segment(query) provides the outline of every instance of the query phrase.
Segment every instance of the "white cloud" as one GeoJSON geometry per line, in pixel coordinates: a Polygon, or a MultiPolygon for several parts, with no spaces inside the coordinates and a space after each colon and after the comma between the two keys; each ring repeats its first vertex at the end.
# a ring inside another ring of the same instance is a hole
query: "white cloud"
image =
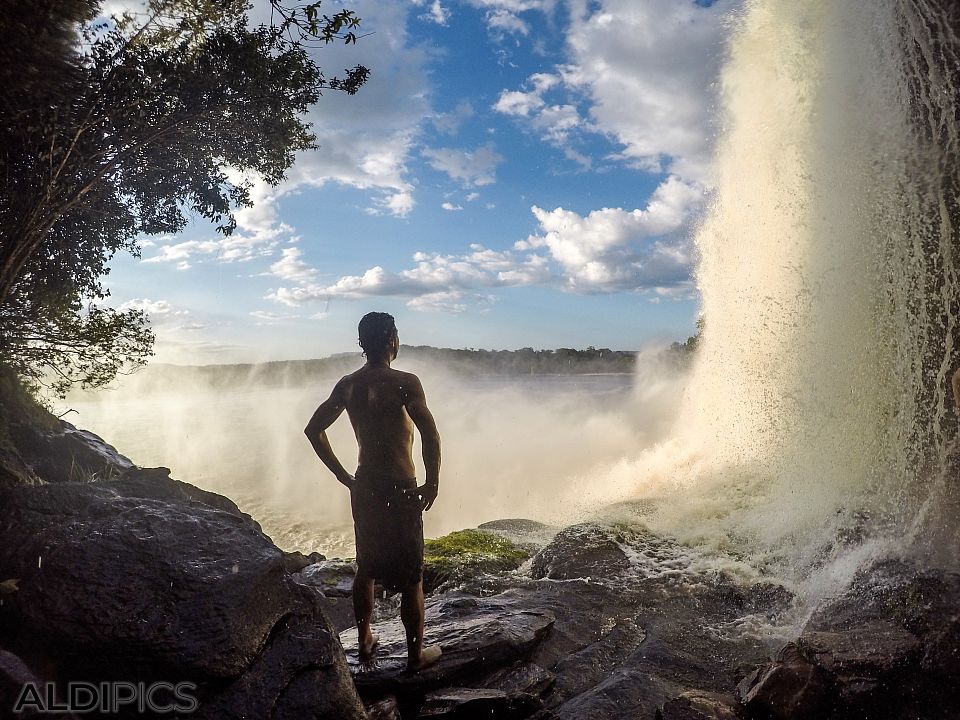
{"type": "Polygon", "coordinates": [[[554,89],[561,89],[561,75],[546,73],[535,73],[528,78],[526,85],[533,89],[521,91],[503,90],[493,107],[495,111],[511,116],[527,119],[531,127],[539,132],[547,140],[558,146],[565,146],[570,132],[583,123],[576,105],[570,103],[550,104],[544,99],[544,95],[554,89]]]}
{"type": "Polygon", "coordinates": [[[271,325],[276,324],[285,320],[295,319],[299,316],[288,314],[276,313],[268,311],[253,311],[248,314],[257,320],[256,325],[271,325]]]}
{"type": "Polygon", "coordinates": [[[302,261],[302,250],[296,246],[282,249],[281,258],[270,266],[270,274],[285,280],[296,282],[309,282],[316,274],[316,270],[302,261]]]}
{"type": "Polygon", "coordinates": [[[447,25],[450,18],[450,11],[442,6],[439,0],[434,0],[430,5],[427,13],[420,15],[420,18],[428,20],[442,26],[447,25]]]}
{"type": "Polygon", "coordinates": [[[427,159],[431,167],[448,175],[453,179],[461,181],[465,186],[481,186],[495,183],[495,170],[504,158],[496,152],[492,143],[488,143],[473,150],[465,150],[449,148],[427,148],[422,151],[423,156],[427,159]]]}
{"type": "Polygon", "coordinates": [[[466,311],[467,306],[463,301],[464,293],[460,291],[440,291],[422,295],[411,299],[406,305],[414,310],[424,312],[432,311],[437,312],[460,313],[466,311]]]}
{"type": "Polygon", "coordinates": [[[147,298],[135,298],[121,304],[117,309],[121,311],[132,310],[137,310],[142,311],[153,317],[169,317],[184,316],[190,313],[185,310],[176,308],[170,304],[168,300],[155,300],[147,298]]]}
{"type": "Polygon", "coordinates": [[[462,100],[456,106],[453,111],[446,113],[440,113],[433,115],[430,119],[435,128],[439,131],[445,134],[452,135],[456,133],[464,121],[475,115],[475,111],[469,100],[462,100]]]}
{"type": "Polygon", "coordinates": [[[603,208],[583,216],[560,207],[550,211],[534,206],[531,210],[539,224],[539,232],[515,243],[511,250],[495,250],[474,243],[464,255],[420,252],[413,255],[413,266],[395,273],[376,265],[360,275],[345,275],[329,286],[310,281],[272,290],[266,297],[289,306],[338,298],[355,299],[378,296],[408,297],[411,308],[462,312],[479,289],[513,286],[558,284],[568,291],[587,294],[623,291],[691,292],[690,272],[694,258],[686,230],[702,202],[704,189],[671,176],[658,187],[645,209],[603,208]]]}
{"type": "Polygon", "coordinates": [[[441,208],[447,211],[462,211],[463,207],[460,205],[455,205],[448,201],[446,201],[441,204],[441,208]]]}
{"type": "Polygon", "coordinates": [[[630,0],[603,0],[596,9],[582,1],[572,12],[572,22],[567,38],[572,63],[564,68],[563,79],[568,86],[580,90],[591,100],[590,117],[596,129],[623,145],[622,158],[640,168],[663,167],[685,179],[705,182],[711,144],[710,107],[714,101],[714,84],[723,59],[728,20],[738,0],[720,0],[709,7],[675,0],[651,0],[641,3],[630,0]]]}
{"type": "Polygon", "coordinates": [[[489,12],[486,19],[488,25],[491,29],[501,31],[505,33],[519,34],[525,36],[529,34],[530,30],[529,26],[515,13],[505,9],[499,9],[489,12]]]}
{"type": "Polygon", "coordinates": [[[608,208],[592,211],[586,216],[561,208],[548,211],[535,206],[532,210],[539,223],[541,232],[515,244],[517,250],[546,250],[551,258],[561,266],[567,289],[585,293],[670,287],[688,282],[694,253],[684,230],[703,199],[703,189],[672,176],[655,191],[646,209],[628,211],[618,208],[608,208]]]}
{"type": "Polygon", "coordinates": [[[472,202],[476,200],[480,197],[480,193],[476,192],[469,192],[465,197],[466,202],[472,202]]]}

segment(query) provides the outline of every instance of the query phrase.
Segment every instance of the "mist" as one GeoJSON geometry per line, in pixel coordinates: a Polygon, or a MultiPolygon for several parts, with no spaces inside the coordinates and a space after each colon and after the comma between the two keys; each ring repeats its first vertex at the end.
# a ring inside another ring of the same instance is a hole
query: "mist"
{"type": "MultiPolygon", "coordinates": [[[[603,507],[634,496],[636,481],[611,482],[611,469],[669,437],[687,378],[686,364],[658,345],[638,352],[634,374],[550,375],[512,376],[453,373],[441,364],[400,356],[394,367],[419,374],[442,436],[443,461],[439,499],[423,519],[427,538],[501,518],[528,518],[559,526],[595,515],[603,507]]],[[[276,383],[265,383],[254,365],[244,380],[227,382],[197,368],[155,366],[123,379],[112,389],[68,399],[66,420],[99,434],[139,465],[170,467],[173,477],[228,496],[260,522],[277,544],[286,550],[319,551],[331,556],[353,556],[353,543],[349,496],[318,459],[301,431],[317,405],[326,398],[341,373],[332,370],[305,378],[292,372],[276,383]]],[[[335,450],[348,470],[355,468],[357,447],[346,413],[327,431],[335,450]]],[[[418,436],[413,449],[420,479],[424,477],[418,436]]]]}

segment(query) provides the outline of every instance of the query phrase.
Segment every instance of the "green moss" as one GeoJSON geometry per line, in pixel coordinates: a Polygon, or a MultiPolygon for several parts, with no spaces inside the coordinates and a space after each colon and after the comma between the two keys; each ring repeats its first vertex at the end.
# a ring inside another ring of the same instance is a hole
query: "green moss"
{"type": "Polygon", "coordinates": [[[424,574],[425,588],[429,591],[448,580],[461,580],[479,573],[504,572],[516,569],[530,557],[530,553],[512,542],[493,533],[480,530],[471,529],[454,532],[442,537],[424,541],[424,574]]]}

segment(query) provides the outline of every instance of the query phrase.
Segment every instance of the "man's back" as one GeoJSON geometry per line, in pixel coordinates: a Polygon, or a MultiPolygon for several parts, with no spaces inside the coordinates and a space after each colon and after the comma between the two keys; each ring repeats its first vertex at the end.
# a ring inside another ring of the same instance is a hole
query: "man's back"
{"type": "Polygon", "coordinates": [[[418,378],[414,375],[385,367],[368,365],[340,380],[343,403],[355,433],[359,448],[357,475],[393,479],[407,479],[416,476],[412,456],[414,425],[406,406],[410,400],[422,395],[418,378]]]}

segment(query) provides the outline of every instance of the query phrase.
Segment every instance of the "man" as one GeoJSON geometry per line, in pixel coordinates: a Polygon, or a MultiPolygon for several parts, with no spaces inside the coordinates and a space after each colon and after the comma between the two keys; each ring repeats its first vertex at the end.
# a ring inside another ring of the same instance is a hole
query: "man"
{"type": "Polygon", "coordinates": [[[407,670],[418,671],[437,661],[441,653],[440,646],[423,647],[424,605],[422,586],[423,550],[422,512],[431,508],[438,493],[440,461],[440,438],[418,377],[389,367],[399,351],[399,339],[393,316],[376,312],[365,315],[359,323],[359,343],[366,357],[365,366],[340,380],[306,425],[305,432],[320,460],[350,490],[355,532],[358,570],[353,585],[353,601],[359,637],[359,662],[367,666],[374,662],[377,640],[370,628],[374,605],[374,581],[379,580],[388,590],[401,592],[401,619],[405,629],[408,653],[407,670]],[[358,468],[352,477],[335,455],[324,431],[346,410],[359,446],[358,468]],[[417,488],[412,452],[414,424],[421,434],[427,484],[417,488]]]}

